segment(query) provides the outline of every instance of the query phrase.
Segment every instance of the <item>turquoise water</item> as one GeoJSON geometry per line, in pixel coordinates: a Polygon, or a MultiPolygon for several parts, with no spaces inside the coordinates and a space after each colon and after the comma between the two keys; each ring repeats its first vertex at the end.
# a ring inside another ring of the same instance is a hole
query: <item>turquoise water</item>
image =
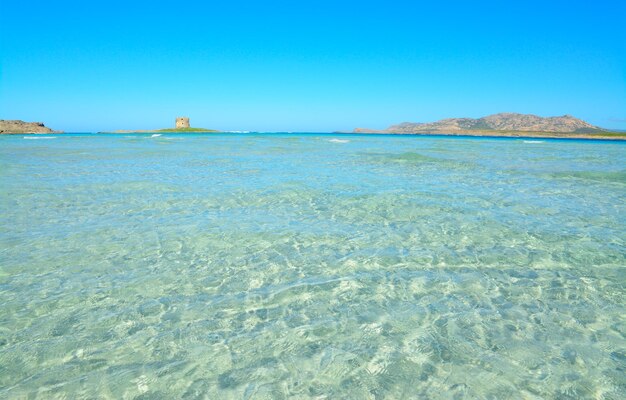
{"type": "Polygon", "coordinates": [[[155,138],[148,135],[63,135],[27,139],[22,135],[0,137],[0,398],[223,399],[275,399],[286,398],[345,399],[462,398],[501,399],[618,399],[626,397],[626,144],[613,142],[298,134],[292,135],[163,135],[155,138]]]}

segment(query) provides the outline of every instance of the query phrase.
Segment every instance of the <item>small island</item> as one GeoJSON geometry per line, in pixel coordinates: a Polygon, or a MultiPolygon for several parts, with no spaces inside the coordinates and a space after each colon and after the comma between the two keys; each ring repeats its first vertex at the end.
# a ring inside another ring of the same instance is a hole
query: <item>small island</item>
{"type": "Polygon", "coordinates": [[[60,133],[64,133],[61,131],[56,131],[51,129],[47,127],[41,122],[27,122],[20,120],[0,120],[0,134],[39,134],[60,133]]]}
{"type": "Polygon", "coordinates": [[[189,117],[177,117],[175,121],[175,128],[166,128],[154,130],[118,130],[111,132],[97,132],[100,133],[216,133],[221,131],[217,130],[202,128],[191,127],[189,117]]]}

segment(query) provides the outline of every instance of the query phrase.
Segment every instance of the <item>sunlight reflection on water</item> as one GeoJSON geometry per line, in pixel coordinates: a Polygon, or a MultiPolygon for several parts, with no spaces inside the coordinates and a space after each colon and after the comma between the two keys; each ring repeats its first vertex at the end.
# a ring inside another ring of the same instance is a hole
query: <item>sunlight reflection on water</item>
{"type": "Polygon", "coordinates": [[[520,140],[454,138],[306,135],[164,135],[151,138],[145,135],[105,136],[57,136],[57,140],[25,141],[20,137],[0,137],[0,398],[98,397],[111,398],[414,398],[448,399],[456,395],[474,398],[622,398],[626,393],[626,316],[625,307],[626,145],[619,143],[546,140],[531,146],[520,140]]]}

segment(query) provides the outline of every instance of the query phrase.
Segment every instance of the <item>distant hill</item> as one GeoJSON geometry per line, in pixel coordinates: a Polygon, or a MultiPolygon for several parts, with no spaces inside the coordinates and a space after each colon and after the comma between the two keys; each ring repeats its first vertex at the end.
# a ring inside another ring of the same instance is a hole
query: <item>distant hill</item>
{"type": "Polygon", "coordinates": [[[20,134],[31,133],[61,133],[63,132],[55,131],[47,127],[41,122],[26,122],[19,120],[0,120],[0,134],[9,134],[16,133],[20,134]]]}
{"type": "Polygon", "coordinates": [[[443,133],[482,133],[487,134],[491,132],[510,133],[550,133],[561,134],[565,133],[588,134],[600,134],[611,133],[601,128],[569,115],[553,117],[541,117],[529,114],[507,113],[500,113],[476,119],[470,118],[449,118],[430,123],[418,123],[406,122],[391,126],[384,130],[373,130],[365,128],[358,128],[353,131],[357,133],[443,133]]]}

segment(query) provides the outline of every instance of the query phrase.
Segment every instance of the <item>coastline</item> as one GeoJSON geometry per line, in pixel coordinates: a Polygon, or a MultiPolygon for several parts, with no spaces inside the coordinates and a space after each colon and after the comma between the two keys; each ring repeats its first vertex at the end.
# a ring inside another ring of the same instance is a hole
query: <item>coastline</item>
{"type": "Polygon", "coordinates": [[[343,134],[370,134],[393,135],[408,135],[431,136],[461,136],[484,137],[498,137],[521,138],[567,139],[607,140],[615,140],[622,141],[626,140],[626,133],[612,132],[608,134],[572,133],[549,132],[531,131],[505,131],[489,130],[479,131],[475,130],[443,131],[427,131],[405,132],[393,132],[382,130],[379,131],[375,130],[356,129],[352,132],[336,132],[343,134]]]}
{"type": "Polygon", "coordinates": [[[201,128],[164,128],[166,129],[146,130],[127,130],[105,131],[100,131],[95,133],[102,134],[117,134],[140,133],[219,133],[223,131],[201,128]]]}
{"type": "Polygon", "coordinates": [[[150,131],[146,130],[138,131],[129,131],[124,131],[106,132],[102,131],[98,132],[66,132],[32,133],[19,132],[13,133],[2,133],[0,136],[14,136],[18,135],[39,136],[59,134],[66,135],[114,135],[135,134],[139,135],[162,134],[212,134],[235,135],[272,135],[276,134],[297,135],[345,135],[368,136],[390,136],[394,137],[403,136],[436,137],[456,137],[510,139],[536,139],[569,140],[607,141],[622,142],[626,142],[626,134],[611,136],[607,135],[575,134],[563,134],[518,132],[514,134],[497,132],[484,133],[468,132],[415,132],[408,133],[376,131],[358,132],[337,131],[331,132],[279,132],[233,131],[212,131],[208,130],[184,132],[174,131],[150,131]]]}

